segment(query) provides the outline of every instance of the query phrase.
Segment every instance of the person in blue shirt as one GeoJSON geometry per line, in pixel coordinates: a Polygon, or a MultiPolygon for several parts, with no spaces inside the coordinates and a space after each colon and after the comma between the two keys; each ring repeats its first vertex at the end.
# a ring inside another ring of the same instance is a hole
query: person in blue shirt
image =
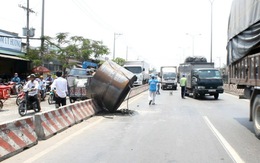
{"type": "Polygon", "coordinates": [[[155,101],[157,86],[158,81],[152,73],[151,78],[148,83],[149,85],[149,105],[155,105],[155,101]]]}
{"type": "Polygon", "coordinates": [[[21,81],[19,77],[18,78],[18,73],[15,73],[14,76],[11,81],[17,83],[15,84],[20,84],[20,80],[21,81]]]}
{"type": "Polygon", "coordinates": [[[20,82],[21,84],[21,79],[19,78],[18,73],[15,73],[13,79],[12,77],[11,82],[14,82],[15,83],[13,87],[13,89],[15,92],[15,94],[18,94],[20,92],[19,87],[21,87],[20,82]]]}

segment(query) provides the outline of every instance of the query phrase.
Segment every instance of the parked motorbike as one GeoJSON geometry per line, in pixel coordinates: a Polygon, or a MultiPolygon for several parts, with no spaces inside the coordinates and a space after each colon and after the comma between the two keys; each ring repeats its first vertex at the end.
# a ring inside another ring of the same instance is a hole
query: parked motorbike
{"type": "Polygon", "coordinates": [[[33,89],[23,90],[25,93],[24,99],[20,102],[18,107],[18,111],[21,116],[25,116],[26,115],[28,110],[34,110],[36,112],[40,112],[40,110],[36,100],[37,100],[37,98],[33,98],[28,96],[28,94],[29,92],[34,90],[36,88],[31,88],[33,89]]]}
{"type": "Polygon", "coordinates": [[[23,84],[21,83],[16,84],[15,82],[11,82],[10,80],[10,82],[3,84],[9,87],[11,92],[10,91],[11,95],[15,95],[20,93],[23,88],[23,84]]]}

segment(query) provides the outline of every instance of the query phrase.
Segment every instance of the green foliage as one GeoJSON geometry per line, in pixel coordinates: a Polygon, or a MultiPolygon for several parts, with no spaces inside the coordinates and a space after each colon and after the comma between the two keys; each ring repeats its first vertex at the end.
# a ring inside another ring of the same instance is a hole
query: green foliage
{"type": "Polygon", "coordinates": [[[125,59],[118,57],[112,60],[113,61],[118,64],[118,65],[123,66],[125,62],[125,59]]]}
{"type": "Polygon", "coordinates": [[[71,63],[70,61],[71,59],[80,61],[81,62],[91,59],[95,59],[101,56],[109,54],[109,50],[105,45],[104,46],[102,41],[96,41],[89,39],[84,38],[81,36],[69,36],[69,33],[59,33],[53,38],[46,36],[43,38],[44,42],[44,46],[38,49],[30,49],[25,58],[31,60],[33,65],[34,66],[38,66],[43,64],[43,61],[50,61],[57,60],[61,63],[63,71],[65,72],[65,69],[71,67],[77,63],[71,63]]]}
{"type": "Polygon", "coordinates": [[[38,49],[29,49],[28,53],[26,54],[24,58],[29,60],[32,61],[32,65],[35,66],[40,66],[42,63],[42,61],[40,57],[39,58],[40,52],[40,50],[38,49]]]}

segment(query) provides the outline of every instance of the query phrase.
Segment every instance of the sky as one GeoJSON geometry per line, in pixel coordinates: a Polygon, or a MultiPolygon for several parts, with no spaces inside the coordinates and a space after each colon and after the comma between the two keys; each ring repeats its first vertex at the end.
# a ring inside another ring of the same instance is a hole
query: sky
{"type": "MultiPolygon", "coordinates": [[[[230,9],[232,0],[148,0],[44,0],[45,4],[44,17],[44,35],[54,37],[61,32],[67,32],[72,36],[81,36],[91,39],[101,41],[110,49],[110,53],[107,57],[113,60],[113,52],[115,44],[115,57],[120,57],[129,60],[144,60],[150,64],[152,68],[159,70],[160,66],[177,66],[182,63],[187,56],[201,56],[206,57],[210,62],[211,22],[211,1],[213,1],[212,6],[213,19],[212,42],[212,61],[215,62],[215,67],[221,67],[226,64],[226,58],[227,28],[230,9]]],[[[22,36],[22,28],[26,26],[26,11],[18,5],[27,6],[27,0],[0,0],[1,4],[0,17],[0,29],[17,33],[22,36]]],[[[43,0],[30,0],[29,8],[36,12],[30,14],[30,18],[29,27],[35,28],[35,38],[41,37],[42,21],[42,4],[43,0]]],[[[31,45],[36,46],[40,46],[40,41],[31,41],[31,45]]]]}

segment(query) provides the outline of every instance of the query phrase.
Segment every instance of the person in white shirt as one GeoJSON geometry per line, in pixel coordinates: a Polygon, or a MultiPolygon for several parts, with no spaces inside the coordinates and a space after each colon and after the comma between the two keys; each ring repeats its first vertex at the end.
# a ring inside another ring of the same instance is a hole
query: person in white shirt
{"type": "Polygon", "coordinates": [[[41,80],[38,81],[39,85],[39,98],[44,100],[46,91],[46,81],[44,80],[42,75],[38,78],[41,80]]]}
{"type": "Polygon", "coordinates": [[[38,106],[38,109],[41,110],[41,108],[38,96],[38,92],[39,84],[35,79],[35,75],[33,74],[30,75],[30,80],[28,81],[24,87],[25,90],[30,89],[30,91],[28,93],[28,98],[29,102],[36,101],[38,106]]]}
{"type": "Polygon", "coordinates": [[[54,90],[55,98],[55,104],[56,108],[59,108],[62,104],[62,106],[66,105],[66,98],[68,91],[67,81],[66,79],[62,77],[62,72],[58,71],[56,73],[57,78],[53,81],[53,82],[51,86],[51,90],[54,90]],[[54,89],[55,87],[55,91],[54,89]]]}

